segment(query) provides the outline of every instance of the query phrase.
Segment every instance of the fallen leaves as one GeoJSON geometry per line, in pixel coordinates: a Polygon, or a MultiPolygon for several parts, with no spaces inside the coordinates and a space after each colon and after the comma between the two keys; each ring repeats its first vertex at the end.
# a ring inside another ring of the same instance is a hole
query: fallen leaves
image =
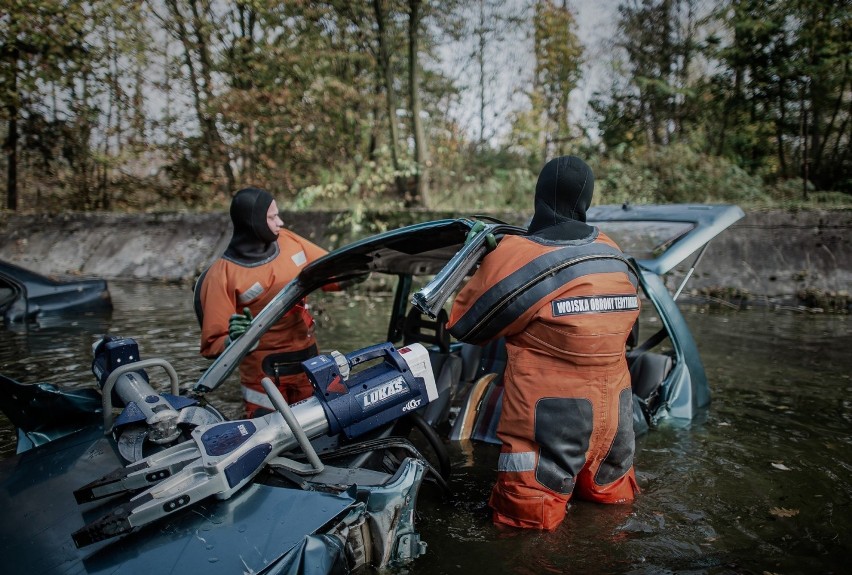
{"type": "Polygon", "coordinates": [[[787,518],[796,516],[800,513],[798,509],[790,509],[778,507],[775,507],[768,510],[773,515],[777,517],[782,517],[787,518]]]}

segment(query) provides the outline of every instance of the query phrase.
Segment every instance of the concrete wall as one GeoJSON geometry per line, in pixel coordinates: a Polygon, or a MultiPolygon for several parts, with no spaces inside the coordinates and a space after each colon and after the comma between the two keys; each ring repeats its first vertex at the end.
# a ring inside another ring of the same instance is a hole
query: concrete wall
{"type": "Polygon", "coordinates": [[[793,295],[806,289],[847,295],[852,287],[852,210],[801,210],[797,211],[768,210],[747,212],[745,217],[713,240],[699,267],[699,272],[690,285],[694,287],[713,287],[744,290],[754,295],[769,296],[793,295]]]}
{"type": "MultiPolygon", "coordinates": [[[[227,214],[86,214],[37,215],[0,215],[0,258],[47,275],[99,276],[109,279],[147,279],[165,281],[190,281],[222,252],[230,239],[230,223],[227,214]]],[[[746,293],[760,297],[789,297],[806,288],[848,296],[852,282],[852,210],[753,211],[713,241],[689,285],[691,289],[722,296],[746,293]]],[[[357,224],[350,214],[329,212],[285,213],[281,214],[288,227],[327,248],[337,247],[364,235],[410,223],[454,216],[448,213],[428,212],[408,212],[401,214],[365,214],[357,224]]],[[[494,216],[516,224],[524,222],[526,215],[501,213],[494,216]]],[[[674,287],[685,270],[679,267],[667,280],[674,287]]]]}

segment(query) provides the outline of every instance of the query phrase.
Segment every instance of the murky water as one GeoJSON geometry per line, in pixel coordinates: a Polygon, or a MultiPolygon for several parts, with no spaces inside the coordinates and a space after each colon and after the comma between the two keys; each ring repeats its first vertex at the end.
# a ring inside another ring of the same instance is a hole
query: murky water
{"type": "MultiPolygon", "coordinates": [[[[429,546],[427,554],[404,571],[414,574],[669,573],[847,573],[852,544],[852,340],[848,317],[763,311],[735,312],[686,309],[686,316],[701,350],[713,393],[713,403],[703,420],[686,427],[666,425],[638,439],[636,472],[643,492],[632,506],[604,506],[581,502],[572,504],[565,522],[552,534],[497,529],[489,522],[486,504],[498,456],[494,446],[450,446],[454,467],[454,495],[446,502],[423,490],[418,527],[429,546]]],[[[112,283],[111,288],[116,308],[110,319],[79,318],[71,325],[27,331],[0,331],[0,373],[21,381],[94,386],[90,370],[92,341],[105,332],[136,338],[143,358],[160,357],[170,360],[185,385],[195,380],[210,363],[197,354],[198,331],[188,288],[168,285],[112,283]]],[[[320,344],[325,349],[350,350],[386,339],[388,294],[383,302],[347,294],[329,294],[317,301],[320,344]]],[[[237,387],[234,382],[217,392],[217,404],[231,415],[240,415],[237,387]]],[[[0,458],[14,453],[14,438],[7,422],[0,417],[0,458]]]]}

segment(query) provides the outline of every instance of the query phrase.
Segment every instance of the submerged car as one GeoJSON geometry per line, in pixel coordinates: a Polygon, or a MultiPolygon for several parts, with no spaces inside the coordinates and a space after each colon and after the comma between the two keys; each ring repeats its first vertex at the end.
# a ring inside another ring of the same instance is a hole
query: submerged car
{"type": "Polygon", "coordinates": [[[59,321],[73,315],[108,312],[112,310],[112,304],[107,282],[101,279],[52,279],[8,262],[0,261],[0,312],[6,325],[59,321]]]}
{"type": "MultiPolygon", "coordinates": [[[[70,391],[45,384],[26,385],[0,377],[0,406],[19,431],[18,455],[0,463],[0,550],[5,558],[5,573],[203,571],[210,573],[346,573],[365,567],[402,566],[427,550],[416,529],[414,510],[422,482],[445,488],[451,470],[442,440],[498,442],[495,432],[501,408],[505,347],[501,339],[480,347],[453,340],[446,328],[448,302],[486,253],[486,237],[526,233],[524,228],[491,221],[468,242],[475,221],[468,218],[421,223],[363,239],[335,251],[309,265],[258,314],[245,334],[232,343],[189,388],[180,389],[166,360],[142,360],[130,338],[104,339],[93,349],[97,388],[70,391]],[[332,282],[342,282],[368,274],[393,276],[395,291],[389,310],[386,341],[360,350],[319,356],[302,364],[315,388],[315,396],[290,407],[266,387],[276,411],[257,419],[228,421],[207,404],[264,332],[311,293],[332,282]],[[149,380],[162,369],[170,381],[169,393],[155,393],[149,380]],[[411,442],[404,438],[419,433],[421,441],[411,442]]],[[[744,215],[736,206],[679,206],[593,207],[587,217],[623,246],[636,272],[642,293],[663,327],[644,341],[634,332],[627,349],[634,389],[634,428],[641,433],[667,419],[690,421],[710,403],[709,385],[694,341],[675,301],[683,286],[671,294],[662,277],[695,253],[695,264],[711,239],[744,215]],[[644,244],[631,251],[636,237],[644,244]]]]}

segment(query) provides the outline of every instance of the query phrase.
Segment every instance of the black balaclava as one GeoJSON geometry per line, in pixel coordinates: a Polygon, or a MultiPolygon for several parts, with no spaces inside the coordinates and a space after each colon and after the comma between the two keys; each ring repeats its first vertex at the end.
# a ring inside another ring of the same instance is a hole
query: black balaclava
{"type": "Polygon", "coordinates": [[[257,188],[250,187],[239,190],[233,197],[230,208],[230,214],[233,226],[233,236],[223,256],[227,258],[242,264],[256,264],[267,260],[278,253],[277,236],[270,229],[267,222],[267,212],[274,199],[267,191],[257,188]]]}
{"type": "Polygon", "coordinates": [[[594,176],[590,167],[581,159],[575,156],[561,156],[550,161],[542,168],[537,181],[534,206],[535,212],[528,229],[530,234],[549,240],[571,240],[589,238],[595,229],[585,224],[587,210],[591,203],[594,186],[594,176]]]}

